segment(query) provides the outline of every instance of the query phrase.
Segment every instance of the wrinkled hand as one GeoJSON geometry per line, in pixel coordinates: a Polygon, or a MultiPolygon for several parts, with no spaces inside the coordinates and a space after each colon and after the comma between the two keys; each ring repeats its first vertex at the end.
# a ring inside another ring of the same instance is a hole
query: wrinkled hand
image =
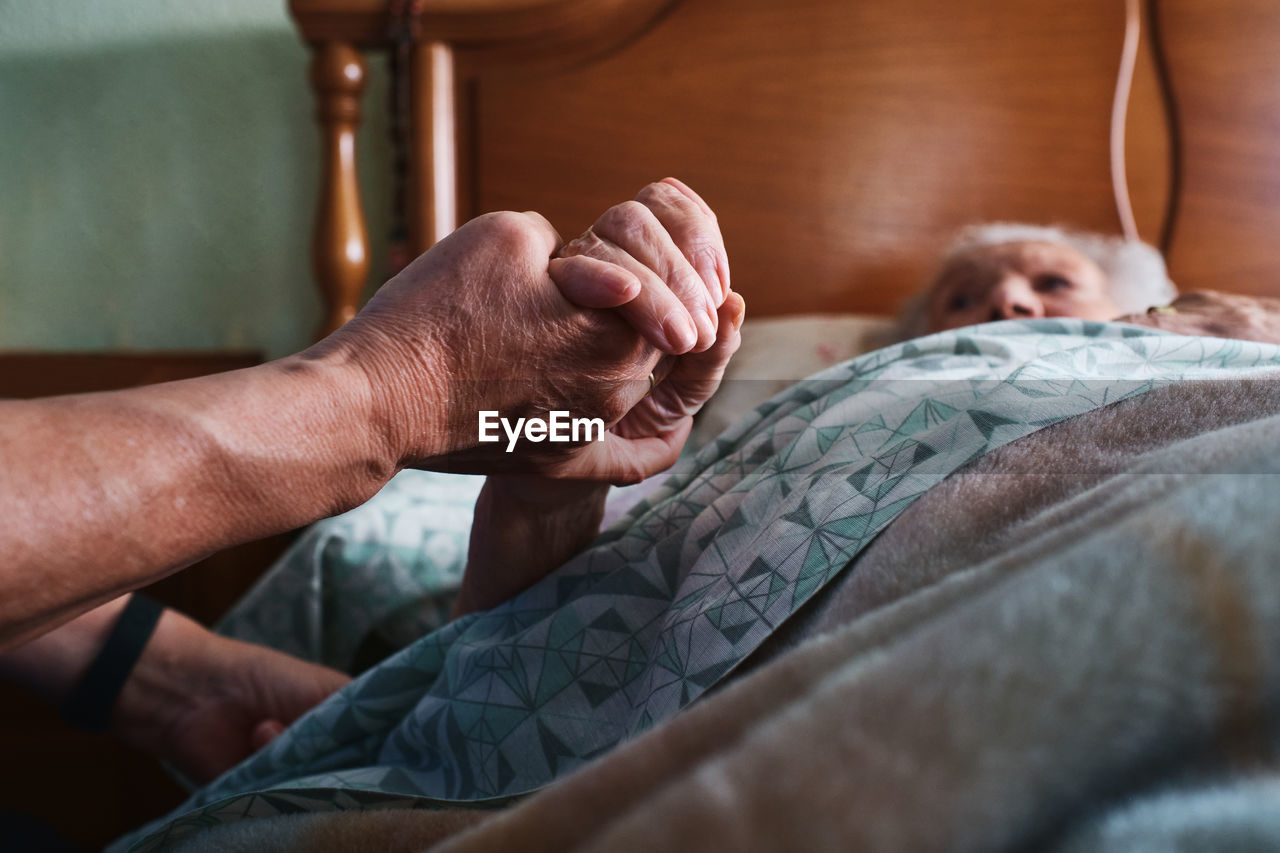
{"type": "Polygon", "coordinates": [[[675,431],[687,437],[694,416],[718,389],[728,363],[741,344],[740,328],[745,317],[745,301],[737,294],[731,292],[719,311],[720,332],[714,345],[704,352],[662,360],[657,371],[659,382],[652,392],[631,409],[614,428],[617,433],[629,438],[675,431]]]}
{"type": "Polygon", "coordinates": [[[648,376],[661,355],[706,351],[715,344],[721,306],[728,291],[728,270],[719,231],[706,205],[679,182],[669,181],[647,187],[635,201],[613,207],[553,261],[561,238],[538,214],[494,213],[467,223],[388,282],[359,315],[315,349],[317,356],[338,353],[369,380],[371,421],[395,464],[484,474],[497,471],[534,472],[557,478],[588,477],[622,483],[672,464],[684,439],[675,433],[608,432],[605,441],[578,445],[520,442],[514,453],[505,453],[506,442],[483,444],[478,440],[478,412],[491,409],[506,418],[545,417],[551,410],[566,410],[574,417],[599,417],[612,428],[649,390],[648,376]]]}
{"type": "MultiPolygon", "coordinates": [[[[555,479],[535,474],[490,475],[479,497],[471,533],[468,563],[453,613],[455,617],[491,607],[525,589],[587,546],[598,532],[608,491],[595,471],[587,469],[580,479],[555,479]]],[[[678,452],[688,435],[693,415],[718,387],[729,358],[738,347],[745,306],[739,295],[731,293],[719,310],[717,341],[706,351],[676,357],[665,379],[612,429],[623,438],[662,437],[678,452]]],[[[600,471],[629,470],[628,480],[639,480],[662,471],[668,465],[645,467],[627,458],[605,461],[600,471]]]]}
{"type": "Polygon", "coordinates": [[[727,256],[714,212],[695,192],[677,179],[668,178],[644,187],[634,199],[611,207],[583,234],[561,247],[548,267],[552,278],[567,299],[582,307],[616,308],[642,336],[667,353],[685,352],[689,347],[663,347],[663,340],[681,327],[686,316],[696,325],[697,342],[692,351],[704,351],[715,341],[718,324],[718,310],[730,293],[730,280],[727,256]],[[626,293],[626,299],[610,298],[605,284],[616,281],[616,290],[626,293]]]}
{"type": "MultiPolygon", "coordinates": [[[[671,466],[685,442],[695,413],[717,389],[730,356],[738,349],[745,306],[740,296],[730,292],[727,260],[714,215],[700,198],[681,183],[670,179],[643,189],[636,200],[610,209],[588,232],[565,246],[549,270],[568,298],[588,304],[597,281],[614,276],[642,281],[658,274],[673,282],[681,282],[680,266],[662,268],[680,256],[699,272],[700,282],[686,280],[673,286],[696,317],[703,284],[709,299],[705,326],[699,324],[698,352],[649,359],[659,383],[650,391],[647,375],[640,390],[645,394],[611,429],[612,442],[598,443],[575,459],[571,474],[557,478],[534,474],[490,475],[478,500],[466,570],[453,614],[457,616],[491,607],[531,585],[590,543],[598,531],[607,491],[602,482],[638,482],[671,466]],[[631,451],[634,441],[659,442],[667,453],[637,454],[631,451]],[[702,337],[709,328],[713,337],[708,346],[702,337]]],[[[650,322],[661,314],[639,297],[618,309],[643,334],[652,338],[650,322]]]]}
{"type": "Polygon", "coordinates": [[[211,780],[267,744],[289,724],[350,680],[345,674],[264,647],[215,635],[180,613],[167,610],[122,692],[113,719],[113,730],[126,741],[166,761],[193,782],[202,783],[211,780]]]}
{"type": "Polygon", "coordinates": [[[1117,320],[1188,335],[1198,335],[1249,340],[1280,344],[1280,299],[1248,296],[1211,291],[1197,291],[1180,295],[1171,305],[1172,310],[1155,309],[1147,313],[1122,316],[1117,320]]]}
{"type": "Polygon", "coordinates": [[[674,178],[645,186],[634,200],[609,208],[586,233],[563,246],[549,265],[549,273],[566,297],[578,304],[604,308],[611,304],[609,292],[636,294],[616,309],[646,340],[660,341],[662,324],[657,318],[676,315],[681,305],[697,321],[698,343],[690,354],[649,359],[658,385],[650,391],[648,377],[630,388],[643,394],[610,431],[607,441],[586,449],[553,478],[581,482],[577,489],[569,481],[555,487],[544,477],[517,474],[490,480],[490,491],[543,508],[583,500],[588,482],[636,483],[671,466],[688,438],[693,416],[717,390],[729,360],[741,344],[740,331],[746,304],[731,290],[727,257],[714,212],[693,190],[674,178]],[[635,453],[636,443],[663,448],[663,452],[635,453]],[[603,283],[617,281],[611,292],[603,283]]]}
{"type": "MultiPolygon", "coordinates": [[[[667,459],[634,456],[632,463],[659,462],[645,467],[632,466],[621,482],[638,482],[669,467],[687,439],[693,417],[717,390],[727,364],[740,345],[740,328],[745,315],[745,302],[730,290],[727,257],[714,213],[700,197],[680,181],[670,178],[642,189],[635,200],[609,210],[587,233],[564,246],[552,264],[552,276],[570,298],[580,298],[564,274],[573,264],[602,261],[627,270],[636,263],[635,258],[655,258],[655,270],[678,252],[699,272],[700,281],[682,281],[676,269],[662,269],[662,273],[678,283],[673,289],[696,318],[709,322],[699,326],[699,346],[690,354],[661,358],[651,370],[659,382],[611,430],[624,439],[660,438],[675,452],[667,459]],[[633,221],[657,222],[660,227],[651,227],[651,236],[627,234],[619,211],[637,211],[633,221]],[[700,316],[697,303],[705,295],[708,301],[701,306],[707,317],[700,316]]],[[[608,459],[606,452],[626,454],[629,444],[619,443],[603,446],[599,455],[586,459],[600,467],[597,471],[581,465],[576,475],[583,479],[606,479],[601,473],[628,469],[627,458],[608,459]]],[[[618,311],[636,323],[655,313],[629,302],[618,311]]]]}
{"type": "Polygon", "coordinates": [[[602,504],[608,490],[597,488],[602,483],[628,484],[640,482],[672,466],[690,433],[694,416],[717,390],[730,360],[741,344],[740,328],[745,317],[745,301],[732,291],[718,311],[718,330],[715,342],[706,351],[660,359],[654,372],[664,378],[609,431],[625,441],[600,443],[598,453],[582,455],[575,460],[573,477],[550,477],[538,474],[494,474],[487,479],[485,495],[499,508],[490,513],[498,524],[518,513],[544,513],[554,508],[579,504],[584,518],[592,514],[585,507],[602,504]],[[633,440],[661,440],[670,450],[670,455],[627,455],[633,440]]]}

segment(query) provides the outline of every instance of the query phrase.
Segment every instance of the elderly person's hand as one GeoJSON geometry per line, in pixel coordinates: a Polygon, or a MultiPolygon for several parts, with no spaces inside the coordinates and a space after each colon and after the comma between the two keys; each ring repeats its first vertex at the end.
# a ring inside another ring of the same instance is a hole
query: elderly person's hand
{"type": "Polygon", "coordinates": [[[1181,334],[1243,339],[1280,344],[1280,299],[1232,294],[1213,291],[1195,291],[1182,294],[1168,306],[1154,308],[1145,313],[1121,316],[1117,320],[1161,329],[1181,334]]]}
{"type": "MultiPolygon", "coordinates": [[[[609,481],[635,482],[667,469],[687,439],[693,416],[717,389],[729,360],[740,344],[745,303],[728,289],[728,267],[714,215],[700,198],[681,183],[669,179],[644,189],[637,197],[638,204],[650,209],[688,260],[696,266],[714,298],[720,298],[714,343],[704,351],[665,357],[653,368],[657,384],[627,414],[611,428],[608,441],[588,447],[552,477],[535,474],[490,475],[477,502],[466,572],[454,612],[456,616],[493,606],[533,583],[587,545],[599,530],[609,481]],[[669,453],[637,454],[630,451],[635,442],[661,443],[669,453]],[[725,285],[718,294],[711,284],[718,281],[725,285]]],[[[634,262],[603,239],[616,232],[613,225],[621,214],[632,213],[641,222],[648,218],[633,202],[611,209],[588,233],[564,246],[551,271],[563,289],[576,264],[587,273],[598,260],[611,259],[624,270],[634,262]]],[[[660,234],[649,241],[661,245],[660,234]]]]}
{"type": "Polygon", "coordinates": [[[663,356],[707,351],[716,340],[719,312],[728,291],[727,264],[714,218],[687,188],[671,180],[644,190],[638,201],[613,208],[563,258],[552,260],[562,241],[538,214],[494,213],[464,225],[391,280],[353,321],[305,352],[240,371],[104,394],[0,403],[0,453],[8,488],[0,490],[0,544],[8,561],[0,576],[0,649],[15,645],[130,590],[149,583],[223,547],[293,528],[358,505],[376,493],[397,470],[410,465],[480,473],[516,471],[608,481],[632,481],[672,463],[684,438],[679,429],[651,432],[624,427],[586,445],[535,441],[532,430],[508,453],[505,441],[480,441],[480,411],[515,420],[561,411],[613,427],[649,390],[649,376],[663,356]]]}
{"type": "MultiPolygon", "coordinates": [[[[597,479],[562,479],[533,474],[490,475],[477,501],[466,570],[453,612],[455,616],[491,607],[521,591],[586,547],[597,534],[603,515],[608,486],[597,479]]],[[[612,429],[622,438],[666,437],[671,447],[680,448],[688,435],[693,416],[718,387],[727,363],[740,344],[745,305],[737,293],[730,293],[720,310],[719,330],[716,342],[708,351],[678,357],[663,381],[612,429]]],[[[601,471],[629,468],[635,460],[604,460],[584,456],[579,462],[594,460],[601,471]]],[[[637,470],[632,478],[657,474],[664,466],[637,470]]],[[[586,468],[586,476],[597,472],[586,468]]]]}
{"type": "Polygon", "coordinates": [[[220,636],[174,610],[166,610],[132,675],[122,689],[112,724],[112,731],[126,741],[162,759],[194,783],[206,783],[265,746],[291,723],[351,680],[345,674],[262,646],[220,636]]]}
{"type": "Polygon", "coordinates": [[[340,672],[255,644],[220,636],[178,612],[167,609],[120,695],[110,729],[120,738],[163,760],[194,783],[206,784],[264,747],[294,721],[352,679],[340,672]]]}
{"type": "MultiPolygon", "coordinates": [[[[700,197],[680,181],[670,178],[642,189],[634,201],[610,208],[587,233],[565,245],[551,263],[551,273],[566,295],[580,303],[592,270],[602,261],[624,270],[633,268],[638,257],[652,258],[666,277],[677,280],[676,270],[670,268],[675,249],[697,269],[711,303],[706,306],[713,342],[706,348],[701,336],[693,354],[662,357],[652,368],[653,383],[644,385],[645,394],[610,431],[628,442],[607,442],[589,449],[563,470],[566,477],[628,483],[638,482],[669,467],[675,457],[630,456],[631,441],[659,437],[670,451],[679,452],[687,438],[693,418],[718,387],[729,360],[741,343],[739,332],[745,313],[745,302],[731,290],[727,257],[713,211],[700,197]],[[631,255],[618,250],[624,242],[633,247],[631,255]],[[628,233],[639,224],[645,231],[628,233]]],[[[618,309],[643,333],[645,316],[653,314],[639,299],[618,309]]],[[[692,305],[698,296],[696,282],[682,288],[685,305],[692,305]]]]}
{"type": "Polygon", "coordinates": [[[562,477],[630,481],[671,464],[684,440],[679,434],[608,433],[604,441],[577,446],[522,441],[508,454],[506,440],[483,444],[479,439],[479,412],[494,411],[506,418],[545,418],[551,410],[564,410],[575,418],[600,418],[611,428],[650,390],[648,377],[662,356],[709,349],[717,339],[718,311],[728,290],[727,264],[715,219],[694,193],[672,180],[647,187],[636,200],[611,208],[557,260],[551,261],[562,241],[547,221],[537,214],[493,213],[467,223],[385,285],[358,316],[314,350],[319,357],[338,353],[367,375],[372,393],[371,415],[397,464],[466,472],[527,471],[562,477]],[[579,309],[564,296],[597,307],[620,305],[617,311],[579,309]]]}
{"type": "MultiPolygon", "coordinates": [[[[268,648],[216,635],[185,615],[166,609],[114,702],[110,723],[111,731],[138,748],[165,761],[191,781],[204,784],[236,764],[277,736],[286,726],[350,680],[345,674],[268,648]]],[[[0,672],[62,706],[105,642],[129,599],[125,595],[86,613],[50,633],[0,655],[0,672]]]]}

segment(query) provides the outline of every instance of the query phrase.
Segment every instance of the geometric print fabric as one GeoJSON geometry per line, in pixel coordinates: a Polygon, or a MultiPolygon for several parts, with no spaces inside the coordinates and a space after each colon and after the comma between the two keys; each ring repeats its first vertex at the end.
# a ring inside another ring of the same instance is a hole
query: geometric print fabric
{"type": "Polygon", "coordinates": [[[682,709],[722,679],[928,488],[983,453],[1049,425],[1175,380],[1271,376],[1280,370],[1280,348],[1266,344],[1175,335],[1123,324],[1059,319],[995,323],[924,337],[864,355],[797,384],[762,406],[681,465],[662,487],[563,567],[499,607],[455,620],[377,665],[301,719],[270,745],[192,797],[177,814],[152,825],[142,849],[245,813],[297,809],[341,808],[383,797],[412,802],[496,802],[541,787],[682,709]]]}

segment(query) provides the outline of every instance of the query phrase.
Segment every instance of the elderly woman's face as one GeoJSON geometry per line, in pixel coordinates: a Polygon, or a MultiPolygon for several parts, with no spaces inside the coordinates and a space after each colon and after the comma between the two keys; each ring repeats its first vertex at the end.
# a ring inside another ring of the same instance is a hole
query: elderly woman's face
{"type": "Polygon", "coordinates": [[[981,247],[954,259],[944,268],[928,299],[928,332],[934,332],[993,320],[1063,316],[1094,320],[1110,320],[1120,313],[1108,294],[1106,276],[1096,263],[1073,249],[1050,242],[1021,241],[981,247]]]}

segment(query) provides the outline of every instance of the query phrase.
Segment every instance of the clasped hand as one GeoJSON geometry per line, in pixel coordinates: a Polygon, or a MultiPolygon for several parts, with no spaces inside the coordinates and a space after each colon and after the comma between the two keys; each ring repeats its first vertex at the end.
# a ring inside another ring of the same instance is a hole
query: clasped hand
{"type": "MultiPolygon", "coordinates": [[[[738,341],[744,303],[730,291],[728,265],[716,219],[700,197],[671,178],[610,209],[585,234],[566,244],[539,214],[496,213],[462,226],[388,283],[353,321],[304,353],[244,371],[111,394],[6,404],[7,474],[14,484],[4,505],[16,534],[3,541],[10,561],[0,627],[0,668],[59,701],[92,660],[125,603],[114,596],[169,573],[214,549],[296,526],[367,500],[397,469],[412,466],[490,474],[476,518],[501,517],[506,535],[469,568],[465,584],[471,607],[485,606],[519,590],[589,541],[598,522],[604,482],[635,482],[670,466],[686,439],[693,414],[714,390],[738,341]],[[524,418],[562,410],[609,425],[604,440],[574,445],[521,442],[514,453],[479,441],[478,413],[484,409],[524,418]],[[533,549],[546,563],[524,562],[533,549]],[[494,565],[521,569],[504,577],[494,565]],[[650,373],[662,380],[651,393],[650,373]]],[[[171,611],[164,615],[117,700],[114,724],[119,733],[203,781],[241,759],[346,681],[345,675],[268,650],[222,638],[171,611]]]]}
{"type": "Polygon", "coordinates": [[[360,367],[372,388],[373,416],[399,465],[471,473],[535,473],[556,479],[634,483],[670,466],[685,443],[693,414],[716,388],[730,355],[737,349],[744,304],[730,289],[728,262],[715,216],[702,199],[679,181],[668,179],[645,187],[634,199],[608,209],[585,234],[565,244],[547,220],[535,213],[494,213],[469,221],[385,285],[358,316],[318,347],[341,350],[360,367]],[[567,410],[574,417],[601,418],[609,428],[603,440],[575,445],[521,442],[511,454],[505,445],[479,442],[478,413],[487,410],[509,417],[545,417],[553,410],[567,410]],[[650,373],[661,383],[650,393],[650,373]]]}

